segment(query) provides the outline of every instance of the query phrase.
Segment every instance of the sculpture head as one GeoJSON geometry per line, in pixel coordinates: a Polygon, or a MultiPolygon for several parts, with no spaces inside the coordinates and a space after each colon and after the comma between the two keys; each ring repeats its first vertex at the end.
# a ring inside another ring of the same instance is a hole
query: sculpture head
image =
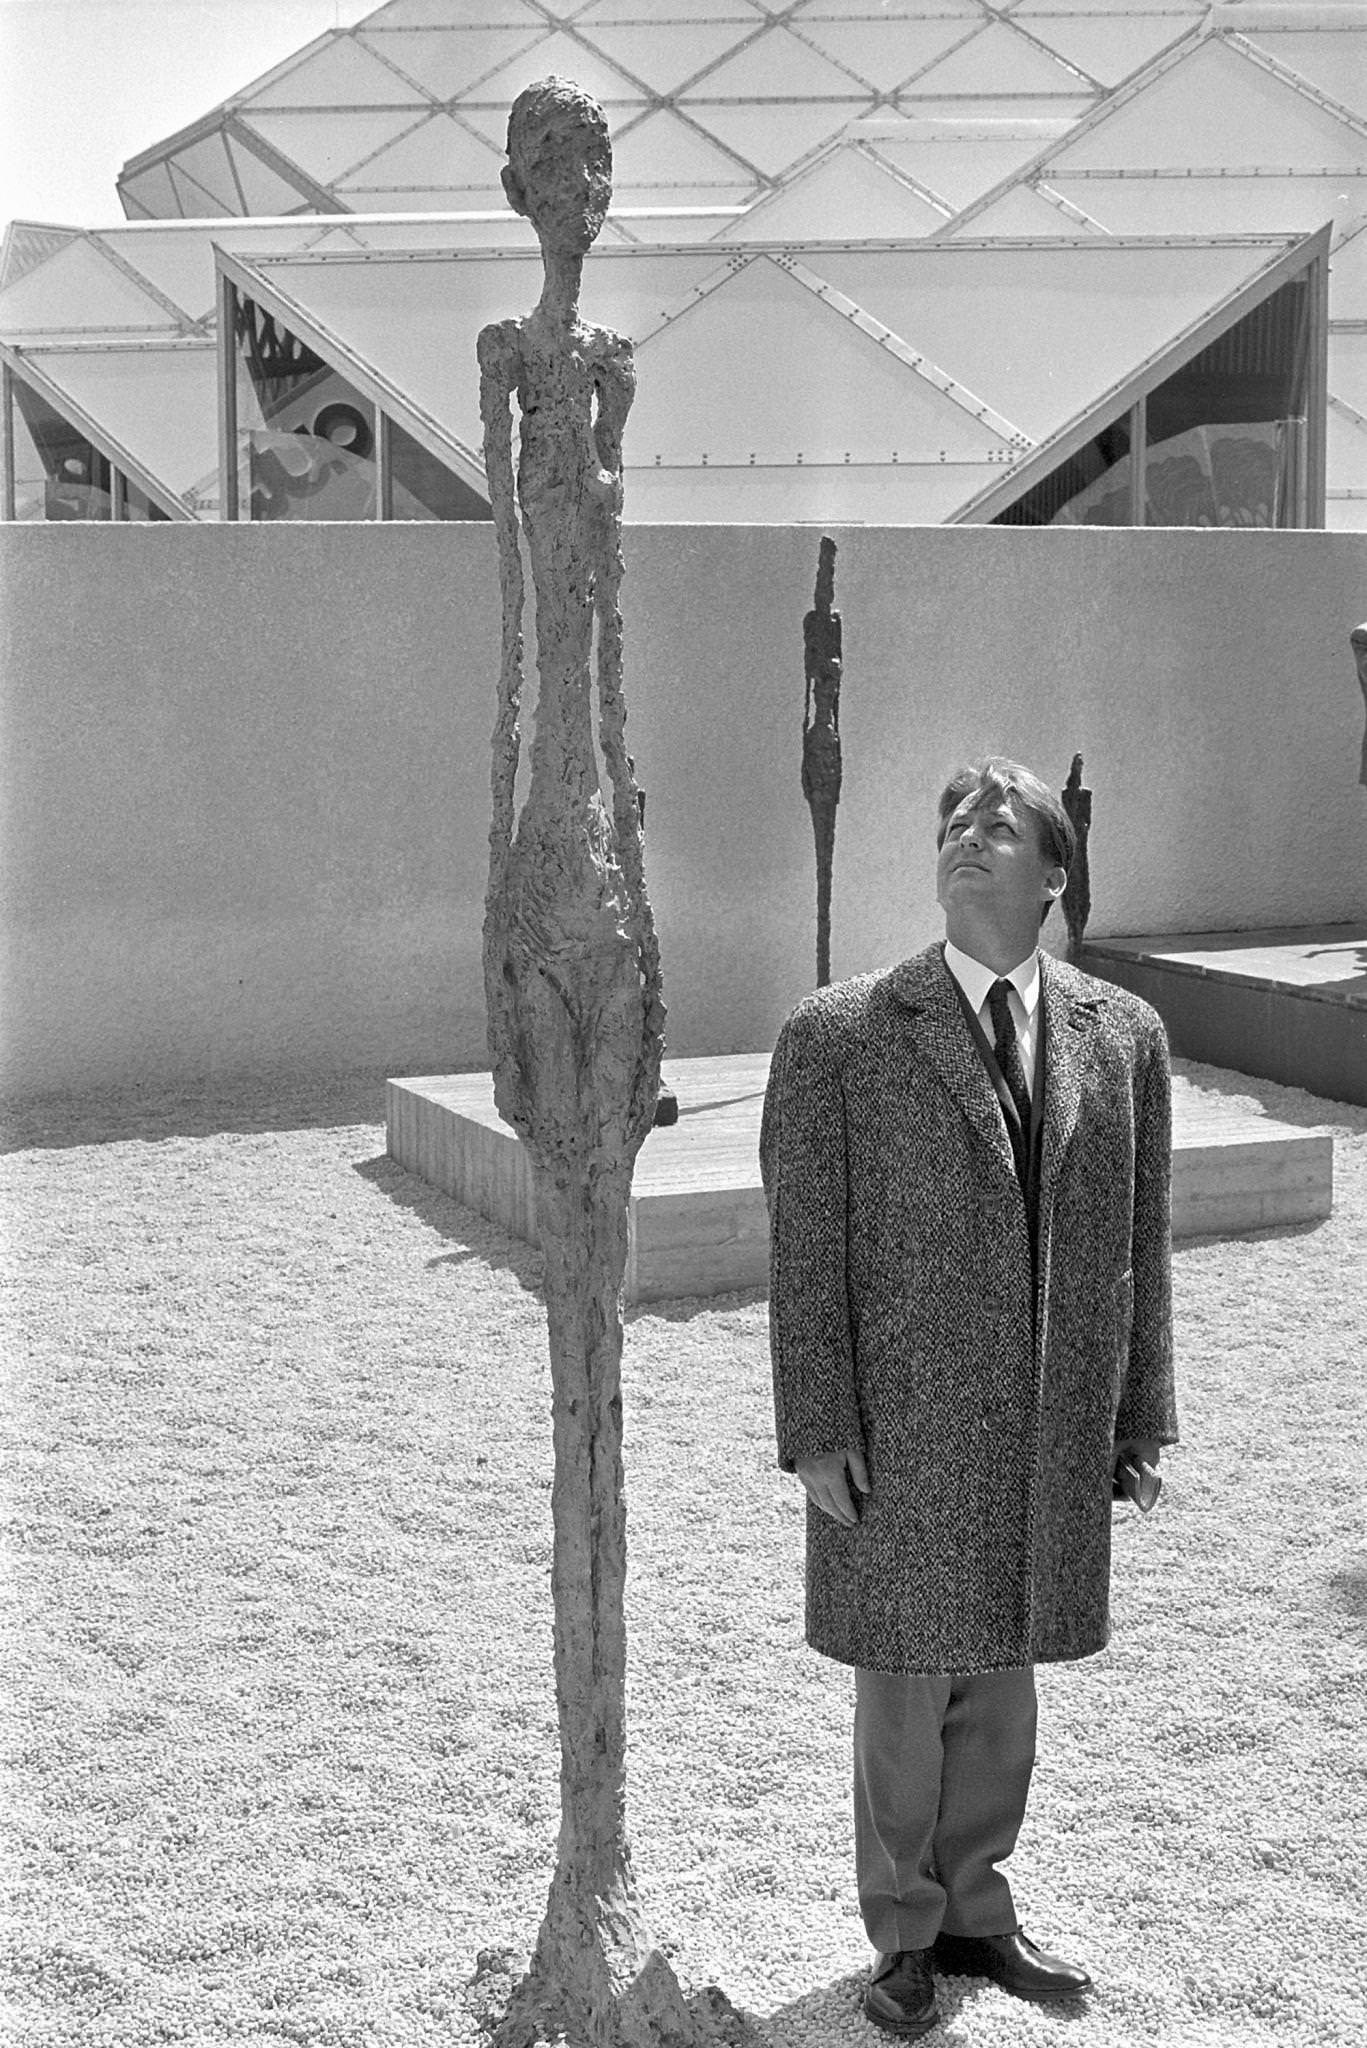
{"type": "Polygon", "coordinates": [[[551,76],[526,87],[512,104],[507,131],[508,162],[502,170],[502,183],[511,207],[531,221],[546,253],[584,255],[602,227],[611,198],[612,152],[606,119],[596,99],[571,81],[551,76]]]}

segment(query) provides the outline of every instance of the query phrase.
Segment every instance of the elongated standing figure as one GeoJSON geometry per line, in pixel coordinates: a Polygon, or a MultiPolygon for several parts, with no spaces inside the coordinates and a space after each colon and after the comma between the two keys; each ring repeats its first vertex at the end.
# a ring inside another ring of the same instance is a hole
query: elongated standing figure
{"type": "Polygon", "coordinates": [[[830,914],[836,815],[842,782],[842,757],[839,724],[839,702],[843,667],[841,615],[833,608],[836,544],[824,535],[820,542],[813,608],[804,618],[804,661],[806,684],[801,785],[813,820],[817,874],[817,982],[820,987],[830,982],[830,914]]]}
{"type": "Polygon", "coordinates": [[[541,241],[546,284],[532,314],[485,327],[478,340],[485,456],[499,550],[503,605],[503,656],[494,744],[491,852],[483,963],[496,1105],[530,1152],[542,1249],[553,1383],[555,1664],[562,1764],[559,1858],[535,1954],[502,2022],[506,2048],[562,2035],[582,2048],[694,2039],[698,2032],[667,1962],[651,1945],[636,1898],[625,1826],[625,1515],[621,1453],[621,1293],[627,1249],[627,1206],[635,1155],[651,1126],[658,1091],[664,1020],[657,942],[645,888],[636,783],[624,741],[621,638],[621,439],[635,384],[630,343],[579,319],[582,260],[603,223],[610,197],[611,147],[598,104],[570,82],[552,78],[526,88],[511,108],[504,186],[513,208],[531,219],[541,241]],[[529,790],[514,831],[514,786],[520,750],[523,584],[517,504],[533,574],[539,686],[529,790]],[[514,484],[511,400],[520,402],[520,455],[514,484]],[[604,804],[594,730],[595,667],[599,750],[611,800],[604,804]]]}

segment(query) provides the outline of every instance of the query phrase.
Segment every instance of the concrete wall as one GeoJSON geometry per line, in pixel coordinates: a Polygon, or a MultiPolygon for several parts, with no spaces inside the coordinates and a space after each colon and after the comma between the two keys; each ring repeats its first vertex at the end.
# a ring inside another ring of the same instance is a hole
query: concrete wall
{"type": "MultiPolygon", "coordinates": [[[[488,526],[3,527],[3,1086],[31,1090],[318,1063],[432,1072],[485,1064],[478,939],[487,854],[489,738],[497,664],[496,565],[488,526]]],[[[1344,921],[1367,911],[1367,792],[1356,784],[1363,713],[1346,634],[1367,612],[1367,538],[1321,533],[838,529],[837,601],[845,617],[844,788],[836,846],[833,967],[841,975],[891,960],[934,937],[932,806],[947,768],[988,749],[1022,757],[1058,786],[1078,748],[1095,792],[1094,934],[1344,921]]],[[[818,534],[809,528],[633,528],[627,538],[628,737],[649,799],[647,864],[666,966],[671,1048],[678,1055],[764,1046],[814,974],[814,856],[799,786],[803,612],[811,603],[818,534]]]]}

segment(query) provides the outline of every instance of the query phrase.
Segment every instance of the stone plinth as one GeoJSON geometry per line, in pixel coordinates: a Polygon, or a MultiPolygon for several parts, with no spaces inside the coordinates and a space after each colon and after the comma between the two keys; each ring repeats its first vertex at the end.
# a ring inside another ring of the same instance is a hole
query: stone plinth
{"type": "MultiPolygon", "coordinates": [[[[766,1053],[666,1062],[666,1079],[680,1098],[679,1122],[651,1132],[638,1157],[630,1205],[626,1299],[634,1302],[762,1287],[767,1282],[767,1218],[758,1169],[758,1129],[769,1061],[766,1053]]],[[[1174,1083],[1174,1238],[1221,1235],[1323,1219],[1331,1212],[1332,1140],[1200,1096],[1178,1076],[1174,1083]]],[[[400,1078],[388,1082],[388,1150],[401,1165],[519,1237],[535,1243],[535,1211],[527,1163],[519,1142],[496,1115],[489,1074],[400,1078]]]]}

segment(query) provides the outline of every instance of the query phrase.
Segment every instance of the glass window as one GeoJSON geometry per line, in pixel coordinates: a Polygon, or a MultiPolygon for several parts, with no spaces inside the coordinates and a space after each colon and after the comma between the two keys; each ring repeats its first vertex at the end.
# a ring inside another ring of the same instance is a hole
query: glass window
{"type": "Polygon", "coordinates": [[[1306,523],[1302,454],[1305,436],[1310,302],[1307,281],[1295,278],[1262,303],[1153,392],[1146,402],[1147,461],[1144,474],[1147,525],[1284,527],[1306,523]]]}
{"type": "Polygon", "coordinates": [[[392,518],[397,521],[437,520],[488,521],[492,517],[490,504],[395,422],[389,422],[392,518]]]}
{"type": "Polygon", "coordinates": [[[254,521],[297,520],[355,521],[377,517],[374,407],[359,391],[253,301],[238,300],[236,339],[240,517],[254,521]]]}
{"type": "Polygon", "coordinates": [[[1131,523],[1131,459],[1129,414],[1124,415],[1101,432],[1093,440],[997,517],[992,523],[1031,525],[1061,524],[1126,525],[1131,523]]]}
{"type": "Polygon", "coordinates": [[[20,520],[109,520],[112,512],[110,463],[85,436],[18,375],[13,379],[14,405],[12,420],[15,474],[16,518],[20,520]]]}

